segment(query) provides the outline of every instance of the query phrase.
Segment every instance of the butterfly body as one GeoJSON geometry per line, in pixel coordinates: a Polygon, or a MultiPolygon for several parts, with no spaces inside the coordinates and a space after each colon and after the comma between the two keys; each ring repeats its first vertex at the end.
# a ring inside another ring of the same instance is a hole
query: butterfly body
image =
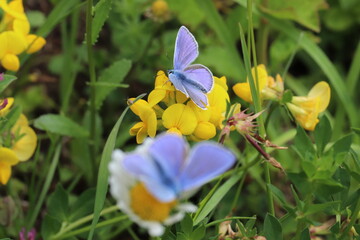
{"type": "Polygon", "coordinates": [[[208,104],[208,100],[206,94],[211,91],[214,84],[213,76],[210,70],[206,67],[200,64],[194,64],[190,65],[197,57],[199,53],[198,50],[198,44],[194,37],[186,27],[182,26],[179,30],[176,40],[175,46],[174,61],[174,69],[169,71],[168,70],[169,80],[174,84],[175,88],[183,93],[188,97],[199,107],[206,110],[208,104]]]}

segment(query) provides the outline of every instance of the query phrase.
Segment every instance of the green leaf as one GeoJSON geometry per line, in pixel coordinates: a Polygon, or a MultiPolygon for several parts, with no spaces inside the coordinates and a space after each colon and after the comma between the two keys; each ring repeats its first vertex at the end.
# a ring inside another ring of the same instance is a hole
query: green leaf
{"type": "Polygon", "coordinates": [[[287,206],[290,204],[288,204],[284,195],[278,188],[271,184],[268,184],[268,186],[271,191],[280,202],[283,206],[287,206]]]}
{"type": "MultiPolygon", "coordinates": [[[[118,61],[114,63],[109,67],[103,71],[100,75],[97,83],[102,84],[100,83],[106,84],[104,83],[113,84],[117,84],[122,82],[124,78],[128,73],[131,67],[131,61],[129,60],[124,59],[118,61]]],[[[114,90],[116,86],[107,85],[102,86],[100,85],[96,85],[96,108],[99,109],[106,98],[110,92],[114,90]]]]}
{"type": "Polygon", "coordinates": [[[42,219],[41,224],[41,237],[44,239],[51,239],[51,236],[58,232],[60,230],[61,224],[57,219],[48,215],[47,215],[42,219]]]}
{"type": "Polygon", "coordinates": [[[197,1],[197,3],[204,13],[206,17],[205,20],[209,26],[213,29],[220,40],[224,48],[226,49],[227,53],[228,62],[232,64],[233,66],[238,68],[238,72],[237,79],[246,79],[246,74],[244,64],[241,59],[238,53],[236,46],[236,39],[232,39],[230,31],[228,26],[223,19],[214,5],[213,1],[209,0],[205,0],[201,1],[197,1]]]}
{"type": "Polygon", "coordinates": [[[297,133],[294,140],[294,146],[293,146],[296,151],[302,158],[302,159],[306,159],[306,154],[309,153],[313,155],[315,154],[315,150],[312,143],[310,139],[306,134],[305,130],[299,126],[297,128],[297,133]]]}
{"type": "Polygon", "coordinates": [[[110,11],[112,6],[112,0],[100,0],[96,5],[94,9],[95,10],[94,13],[95,15],[93,19],[92,32],[92,44],[96,43],[97,40],[100,32],[105,22],[109,16],[110,11]]]}
{"type": "Polygon", "coordinates": [[[22,110],[23,109],[19,106],[15,106],[2,118],[4,119],[0,119],[0,121],[4,121],[4,123],[0,125],[0,133],[1,133],[7,130],[11,129],[11,128],[16,122],[19,118],[21,114],[22,110]]]}
{"type": "Polygon", "coordinates": [[[306,228],[301,232],[300,239],[303,240],[311,240],[310,233],[308,228],[306,228]]]}
{"type": "Polygon", "coordinates": [[[61,115],[51,114],[45,114],[36,119],[35,118],[34,125],[35,127],[41,130],[47,131],[53,133],[65,136],[76,137],[86,137],[89,135],[88,130],[77,124],[77,123],[66,117],[61,115]]]}
{"type": "Polygon", "coordinates": [[[360,136],[360,128],[357,128],[353,127],[352,129],[354,132],[360,136]]]}
{"type": "Polygon", "coordinates": [[[186,234],[189,237],[193,230],[193,223],[192,219],[189,214],[186,214],[183,219],[180,223],[181,224],[181,228],[182,232],[186,234]]]}
{"type": "Polygon", "coordinates": [[[205,232],[206,229],[204,225],[202,225],[200,226],[193,231],[190,237],[191,240],[200,240],[204,238],[205,234],[206,230],[205,232]]]}
{"type": "Polygon", "coordinates": [[[52,10],[45,22],[38,30],[36,34],[40,36],[46,37],[60,21],[68,15],[76,8],[80,1],[78,0],[70,0],[72,1],[66,0],[60,0],[52,10]]]}
{"type": "Polygon", "coordinates": [[[305,207],[305,213],[304,211],[303,216],[307,216],[312,214],[320,212],[324,212],[326,209],[333,208],[341,203],[339,202],[341,201],[333,201],[335,202],[330,202],[319,204],[313,204],[306,206],[305,207]]]}
{"type": "Polygon", "coordinates": [[[56,219],[61,221],[65,221],[67,220],[68,210],[68,195],[67,193],[60,184],[58,184],[55,191],[49,196],[48,201],[48,214],[56,219]]]}
{"type": "MultiPolygon", "coordinates": [[[[109,177],[108,165],[111,159],[111,155],[115,147],[116,138],[119,131],[120,126],[130,106],[127,106],[117,121],[110,133],[105,144],[102,154],[99,169],[97,182],[95,200],[93,218],[91,226],[88,237],[88,240],[93,239],[94,232],[100,216],[100,213],[103,208],[108,188],[108,175],[109,177]]],[[[141,98],[145,96],[145,93],[136,98],[134,102],[141,98]]]]}
{"type": "Polygon", "coordinates": [[[318,11],[327,7],[326,1],[322,0],[290,0],[292,1],[284,0],[273,0],[269,1],[262,5],[259,5],[259,8],[263,11],[275,17],[282,19],[288,19],[293,20],[314,31],[319,32],[320,30],[320,22],[319,18],[318,11]]]}
{"type": "Polygon", "coordinates": [[[16,76],[8,75],[4,74],[3,76],[3,80],[0,81],[0,94],[7,88],[9,84],[16,80],[17,78],[16,76]]]}
{"type": "Polygon", "coordinates": [[[320,121],[317,125],[314,133],[315,137],[315,142],[317,149],[317,153],[320,157],[321,156],[327,143],[330,141],[331,137],[332,129],[329,121],[326,115],[324,115],[320,120],[320,121]]]}
{"type": "Polygon", "coordinates": [[[281,224],[276,217],[272,216],[271,214],[267,213],[265,217],[264,226],[264,236],[265,236],[267,240],[281,240],[283,239],[282,234],[282,229],[281,224]]]}
{"type": "Polygon", "coordinates": [[[169,5],[172,11],[174,11],[177,15],[177,17],[181,23],[188,25],[194,26],[195,27],[201,23],[205,17],[205,15],[201,8],[199,6],[197,2],[198,1],[188,0],[184,0],[180,1],[176,0],[168,0],[169,5]]]}
{"type": "Polygon", "coordinates": [[[350,134],[338,140],[333,146],[334,152],[334,156],[339,154],[342,153],[347,153],[351,150],[350,149],[352,142],[352,134],[350,134]]]}
{"type": "Polygon", "coordinates": [[[69,220],[72,221],[76,220],[87,215],[91,214],[94,205],[95,197],[95,190],[94,188],[86,190],[82,193],[72,205],[70,209],[70,213],[69,220]]]}
{"type": "Polygon", "coordinates": [[[35,27],[36,28],[42,26],[45,22],[45,16],[43,12],[39,11],[26,11],[26,14],[29,20],[30,24],[31,27],[35,27]]]}
{"type": "Polygon", "coordinates": [[[240,175],[235,175],[228,179],[223,185],[219,187],[216,191],[206,203],[203,208],[200,208],[196,214],[196,216],[193,220],[194,224],[194,226],[201,222],[218,204],[235,183],[237,183],[242,176],[242,174],[238,174],[240,175]]]}
{"type": "Polygon", "coordinates": [[[293,94],[291,90],[285,90],[283,95],[281,101],[283,104],[291,102],[293,97],[293,94]]]}

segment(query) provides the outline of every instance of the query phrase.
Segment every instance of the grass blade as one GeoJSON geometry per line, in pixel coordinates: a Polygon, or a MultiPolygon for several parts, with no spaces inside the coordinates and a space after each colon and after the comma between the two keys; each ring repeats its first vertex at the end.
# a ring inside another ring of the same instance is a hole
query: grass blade
{"type": "MultiPolygon", "coordinates": [[[[93,239],[94,232],[96,227],[99,220],[100,214],[103,207],[108,189],[108,174],[109,176],[108,168],[109,160],[110,162],[112,152],[114,148],[118,132],[121,124],[130,106],[128,106],[123,112],[114,126],[109,135],[105,144],[101,159],[98,175],[95,200],[94,211],[94,215],[92,223],[88,237],[88,240],[93,239]]],[[[136,98],[134,102],[141,98],[145,96],[145,93],[136,98]]]]}

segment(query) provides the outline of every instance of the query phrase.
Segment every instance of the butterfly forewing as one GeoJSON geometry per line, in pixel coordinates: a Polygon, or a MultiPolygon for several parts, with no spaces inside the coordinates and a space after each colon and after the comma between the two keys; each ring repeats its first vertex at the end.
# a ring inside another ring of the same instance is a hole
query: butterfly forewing
{"type": "Polygon", "coordinates": [[[194,37],[186,27],[183,26],[179,29],[178,34],[176,40],[174,56],[174,69],[177,70],[182,70],[184,69],[196,59],[199,53],[198,52],[198,45],[194,37]]]}
{"type": "Polygon", "coordinates": [[[221,146],[217,144],[207,143],[201,143],[195,147],[194,147],[188,162],[181,176],[182,190],[187,191],[191,190],[204,184],[220,174],[224,172],[230,168],[235,162],[235,157],[233,153],[221,146]]]}

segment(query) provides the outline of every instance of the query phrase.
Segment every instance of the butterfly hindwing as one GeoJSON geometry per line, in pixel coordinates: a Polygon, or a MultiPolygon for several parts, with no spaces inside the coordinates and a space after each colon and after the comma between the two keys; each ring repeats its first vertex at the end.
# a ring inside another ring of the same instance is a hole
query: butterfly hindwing
{"type": "Polygon", "coordinates": [[[197,57],[199,53],[198,50],[198,44],[194,37],[186,27],[182,26],[179,30],[177,36],[175,45],[174,60],[174,69],[177,70],[182,70],[184,69],[194,61],[197,57]]]}
{"type": "Polygon", "coordinates": [[[180,178],[182,190],[187,191],[191,190],[204,184],[220,174],[224,172],[230,168],[235,162],[235,158],[234,154],[230,151],[219,145],[214,143],[201,143],[194,147],[188,160],[187,164],[184,169],[180,178]]]}

